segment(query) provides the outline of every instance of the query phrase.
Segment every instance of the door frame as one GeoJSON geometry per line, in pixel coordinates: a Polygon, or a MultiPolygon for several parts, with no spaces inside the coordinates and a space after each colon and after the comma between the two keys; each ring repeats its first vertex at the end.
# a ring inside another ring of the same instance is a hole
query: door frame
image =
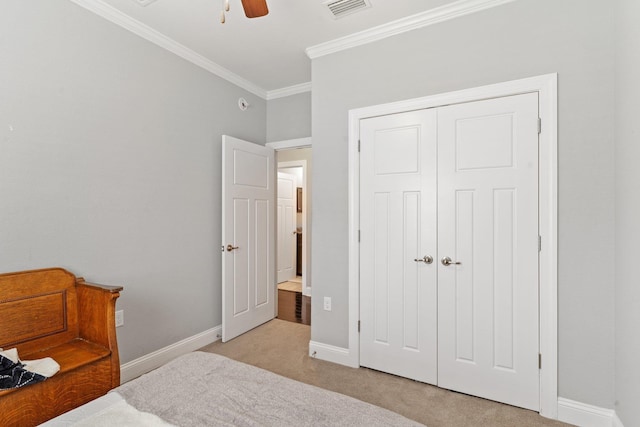
{"type": "Polygon", "coordinates": [[[307,225],[307,164],[307,160],[299,160],[282,162],[278,162],[276,157],[276,166],[278,171],[282,168],[286,169],[291,168],[301,167],[303,172],[302,195],[302,228],[303,232],[302,237],[302,293],[306,296],[311,296],[311,287],[307,284],[311,282],[308,279],[307,262],[308,258],[307,243],[308,245],[307,234],[308,230],[307,225]]]}
{"type": "Polygon", "coordinates": [[[285,162],[278,162],[277,152],[293,149],[304,148],[312,148],[312,137],[302,138],[278,141],[266,143],[265,146],[272,148],[276,151],[276,171],[281,167],[303,167],[303,205],[302,226],[303,230],[302,241],[303,250],[302,269],[302,287],[303,295],[307,296],[311,296],[311,279],[308,273],[308,266],[312,262],[309,256],[308,239],[308,234],[310,231],[307,225],[307,218],[310,213],[307,204],[307,196],[308,198],[307,186],[308,172],[306,160],[291,161],[285,162]]]}
{"type": "MultiPolygon", "coordinates": [[[[290,176],[295,183],[292,193],[291,200],[293,200],[292,206],[293,222],[293,227],[296,228],[297,212],[294,210],[296,205],[296,191],[298,179],[292,172],[284,172],[276,159],[275,163],[276,175],[276,206],[278,210],[279,205],[280,195],[279,186],[280,174],[290,176]]],[[[283,236],[279,233],[285,230],[280,230],[280,223],[278,213],[276,213],[276,220],[274,234],[276,237],[276,287],[281,283],[288,281],[286,280],[281,281],[280,278],[279,262],[281,253],[280,252],[280,238],[283,236]]],[[[297,258],[295,255],[297,240],[297,235],[295,239],[290,237],[292,240],[291,244],[292,248],[290,248],[292,251],[290,261],[292,261],[292,268],[295,278],[296,262],[297,258]]],[[[287,236],[291,236],[291,232],[289,232],[287,236]]],[[[285,215],[283,210],[283,215],[285,215]]]]}
{"type": "Polygon", "coordinates": [[[539,350],[543,357],[540,372],[540,415],[550,418],[558,419],[557,354],[558,319],[557,310],[557,191],[558,172],[557,151],[557,72],[539,76],[390,103],[349,110],[348,167],[349,212],[348,216],[349,260],[349,289],[348,320],[349,349],[342,362],[353,367],[360,367],[359,329],[360,295],[359,260],[360,256],[359,243],[360,168],[359,159],[360,120],[372,117],[443,106],[534,92],[539,93],[539,115],[542,125],[539,137],[539,200],[538,213],[541,244],[539,255],[539,350]]]}

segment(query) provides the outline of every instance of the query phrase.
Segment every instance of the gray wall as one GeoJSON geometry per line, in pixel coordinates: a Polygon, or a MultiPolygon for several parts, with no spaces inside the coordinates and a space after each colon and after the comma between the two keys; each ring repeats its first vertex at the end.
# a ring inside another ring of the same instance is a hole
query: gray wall
{"type": "Polygon", "coordinates": [[[616,0],[616,23],[617,36],[616,43],[616,239],[615,263],[616,267],[616,373],[615,377],[616,393],[616,411],[624,426],[640,425],[640,349],[640,288],[638,279],[637,264],[640,254],[640,170],[637,163],[640,158],[640,126],[637,121],[640,110],[640,43],[640,3],[636,0],[616,0]]]}
{"type": "Polygon", "coordinates": [[[220,245],[221,134],[228,134],[264,144],[266,131],[266,102],[70,2],[61,0],[3,0],[0,28],[0,272],[56,266],[63,267],[91,281],[125,286],[118,307],[125,310],[125,326],[117,330],[123,363],[221,324],[220,245]],[[238,97],[245,97],[253,107],[243,113],[237,106],[238,97]]]}
{"type": "Polygon", "coordinates": [[[302,138],[311,136],[311,92],[307,92],[276,99],[269,100],[267,104],[267,142],[273,142],[292,139],[302,138]]]}
{"type": "Polygon", "coordinates": [[[314,164],[314,261],[312,311],[312,341],[342,347],[348,347],[348,221],[347,166],[348,109],[356,108],[555,72],[559,73],[559,392],[562,397],[603,407],[614,408],[614,265],[608,261],[614,250],[614,188],[613,9],[610,3],[597,0],[520,0],[513,3],[312,60],[314,164]],[[322,311],[322,296],[332,296],[333,312],[322,311]]]}

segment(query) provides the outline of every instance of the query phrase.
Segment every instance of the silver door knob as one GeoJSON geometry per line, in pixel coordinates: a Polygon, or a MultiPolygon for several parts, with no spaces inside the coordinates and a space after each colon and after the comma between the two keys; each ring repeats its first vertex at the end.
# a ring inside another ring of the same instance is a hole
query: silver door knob
{"type": "Polygon", "coordinates": [[[443,265],[448,266],[453,264],[454,265],[459,265],[462,263],[460,262],[453,262],[450,257],[443,257],[441,261],[443,265]]]}
{"type": "Polygon", "coordinates": [[[427,264],[431,264],[433,262],[433,258],[429,255],[426,255],[422,258],[418,259],[414,259],[415,262],[423,262],[427,264]]]}
{"type": "Polygon", "coordinates": [[[236,249],[238,249],[238,247],[233,246],[230,244],[228,244],[226,248],[228,252],[229,251],[230,252],[236,249]]]}

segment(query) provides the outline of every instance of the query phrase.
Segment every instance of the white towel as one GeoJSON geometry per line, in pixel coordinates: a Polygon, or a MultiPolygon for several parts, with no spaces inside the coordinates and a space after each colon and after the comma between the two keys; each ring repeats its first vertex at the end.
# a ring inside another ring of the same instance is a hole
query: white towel
{"type": "Polygon", "coordinates": [[[0,355],[3,356],[8,359],[15,363],[18,363],[19,361],[17,349],[15,348],[7,350],[2,350],[4,349],[0,348],[0,355]]]}
{"type": "Polygon", "coordinates": [[[46,377],[50,377],[56,374],[60,369],[60,365],[53,359],[49,357],[41,359],[26,361],[22,361],[24,368],[28,371],[36,373],[46,377]]]}
{"type": "Polygon", "coordinates": [[[60,369],[59,364],[53,359],[49,357],[41,359],[27,361],[19,360],[18,352],[16,348],[5,350],[0,349],[0,355],[1,355],[9,359],[15,363],[22,363],[25,370],[47,377],[50,377],[57,373],[60,369]]]}

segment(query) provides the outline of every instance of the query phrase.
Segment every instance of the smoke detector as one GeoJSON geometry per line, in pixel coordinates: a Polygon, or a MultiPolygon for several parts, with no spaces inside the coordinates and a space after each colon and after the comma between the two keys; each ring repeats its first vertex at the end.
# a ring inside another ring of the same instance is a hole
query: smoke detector
{"type": "Polygon", "coordinates": [[[351,14],[371,7],[371,4],[369,0],[327,0],[322,3],[329,9],[329,10],[334,19],[338,19],[351,14]]]}

